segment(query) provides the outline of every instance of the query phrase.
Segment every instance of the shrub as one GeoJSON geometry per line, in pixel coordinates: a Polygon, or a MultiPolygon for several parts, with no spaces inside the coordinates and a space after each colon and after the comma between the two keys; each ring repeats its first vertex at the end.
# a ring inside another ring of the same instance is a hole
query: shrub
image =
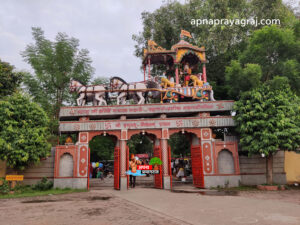
{"type": "Polygon", "coordinates": [[[8,181],[6,181],[6,180],[1,178],[2,182],[3,182],[1,186],[0,184],[0,194],[6,194],[10,191],[10,187],[9,186],[8,181]]]}
{"type": "Polygon", "coordinates": [[[34,185],[33,189],[36,190],[44,191],[47,190],[52,189],[53,185],[53,182],[51,181],[47,181],[49,180],[45,177],[44,177],[35,185],[34,185]]]}

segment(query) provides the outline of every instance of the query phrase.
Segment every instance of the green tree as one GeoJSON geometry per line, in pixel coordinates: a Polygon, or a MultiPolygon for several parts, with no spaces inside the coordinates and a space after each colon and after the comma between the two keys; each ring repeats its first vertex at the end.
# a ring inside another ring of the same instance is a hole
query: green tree
{"type": "Polygon", "coordinates": [[[110,81],[109,78],[105,77],[97,77],[90,83],[93,85],[108,84],[109,84],[110,81]]]}
{"type": "Polygon", "coordinates": [[[106,136],[107,137],[101,136],[96,136],[89,142],[89,146],[91,150],[91,160],[95,162],[97,161],[104,160],[112,160],[114,157],[114,150],[115,144],[113,140],[110,137],[106,136]]]}
{"type": "Polygon", "coordinates": [[[182,157],[189,156],[191,151],[190,150],[190,143],[188,139],[184,134],[180,133],[176,133],[172,135],[169,140],[169,144],[171,148],[172,155],[173,157],[177,157],[184,156],[182,157]]]}
{"type": "Polygon", "coordinates": [[[47,116],[42,108],[28,98],[18,93],[17,93],[4,100],[0,100],[0,160],[6,161],[7,165],[15,170],[21,170],[30,165],[39,162],[41,158],[46,157],[49,153],[51,145],[47,142],[48,134],[48,127],[49,121],[47,116]]]}
{"type": "MultiPolygon", "coordinates": [[[[282,20],[281,27],[291,27],[294,22],[297,21],[291,10],[283,4],[281,0],[271,1],[276,3],[262,5],[261,1],[231,0],[191,0],[181,4],[175,0],[170,3],[164,4],[158,9],[151,13],[147,12],[142,12],[143,31],[138,34],[133,35],[133,40],[136,42],[135,47],[135,56],[142,58],[143,54],[143,50],[147,45],[147,40],[152,39],[161,46],[168,49],[179,41],[180,30],[183,29],[190,31],[193,37],[189,42],[198,46],[205,46],[206,50],[206,56],[209,62],[207,69],[208,81],[213,85],[215,97],[225,99],[229,98],[225,84],[225,68],[229,65],[231,60],[237,59],[240,53],[244,50],[247,45],[248,39],[254,30],[261,28],[250,25],[240,26],[236,25],[232,26],[219,25],[213,26],[208,25],[194,26],[191,23],[192,19],[246,19],[258,17],[260,18],[277,19],[282,20]]],[[[154,75],[161,74],[154,67],[154,75]]]]}
{"type": "Polygon", "coordinates": [[[244,92],[256,87],[260,84],[262,73],[260,65],[254,64],[246,64],[245,68],[242,68],[241,64],[237,61],[233,60],[228,68],[227,66],[226,69],[226,73],[225,77],[227,85],[228,93],[231,99],[238,99],[239,96],[241,92],[244,92]]]}
{"type": "Polygon", "coordinates": [[[226,84],[229,96],[236,96],[238,93],[249,90],[262,83],[268,82],[276,76],[286,77],[293,91],[295,91],[299,96],[300,92],[300,59],[299,55],[300,47],[300,41],[297,40],[296,31],[297,25],[292,29],[285,29],[274,25],[263,27],[262,29],[255,31],[249,40],[249,43],[244,51],[239,54],[239,60],[231,62],[230,66],[226,67],[226,84]]]}
{"type": "Polygon", "coordinates": [[[240,137],[240,144],[243,151],[248,151],[248,155],[255,154],[261,154],[267,158],[267,184],[273,184],[273,171],[272,167],[273,155],[279,150],[295,150],[300,144],[299,109],[299,99],[290,90],[288,86],[282,85],[277,88],[271,87],[265,84],[265,85],[242,94],[240,100],[235,103],[234,108],[237,112],[237,114],[234,118],[240,137]]]}
{"type": "Polygon", "coordinates": [[[133,135],[129,141],[127,143],[128,146],[131,154],[149,154],[151,157],[153,153],[153,142],[147,135],[137,134],[138,135],[133,135]]]}
{"type": "Polygon", "coordinates": [[[51,41],[45,38],[43,30],[35,27],[31,29],[35,44],[29,44],[26,49],[22,54],[26,62],[30,64],[34,70],[35,75],[28,74],[25,76],[24,83],[36,102],[40,103],[52,120],[56,120],[59,115],[60,107],[65,103],[69,103],[73,102],[74,98],[69,92],[69,85],[70,79],[76,79],[81,81],[82,83],[87,84],[94,70],[91,65],[91,61],[88,50],[84,49],[79,49],[79,40],[68,36],[64,33],[58,33],[54,41],[51,41]]]}
{"type": "Polygon", "coordinates": [[[23,75],[21,72],[16,72],[14,71],[14,67],[8,63],[0,60],[0,98],[13,94],[20,85],[23,75]]]}

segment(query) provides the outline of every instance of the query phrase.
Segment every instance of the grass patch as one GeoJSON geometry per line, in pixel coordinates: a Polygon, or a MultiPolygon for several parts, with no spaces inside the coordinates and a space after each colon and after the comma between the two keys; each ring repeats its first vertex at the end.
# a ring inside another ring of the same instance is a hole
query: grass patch
{"type": "Polygon", "coordinates": [[[25,188],[20,191],[16,191],[12,194],[8,194],[0,195],[0,199],[9,199],[14,198],[33,197],[38,196],[53,195],[64,194],[82,192],[87,192],[87,190],[85,189],[72,189],[68,188],[64,189],[52,189],[44,191],[34,190],[29,187],[27,188],[25,188]]]}

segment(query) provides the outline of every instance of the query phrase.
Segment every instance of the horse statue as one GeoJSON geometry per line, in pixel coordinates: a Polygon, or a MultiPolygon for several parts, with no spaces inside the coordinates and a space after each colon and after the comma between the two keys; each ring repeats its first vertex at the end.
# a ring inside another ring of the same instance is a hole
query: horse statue
{"type": "Polygon", "coordinates": [[[79,96],[77,99],[77,105],[80,106],[84,106],[88,101],[92,101],[94,106],[98,105],[99,106],[103,105],[107,105],[106,98],[107,93],[104,91],[106,91],[106,87],[104,85],[100,85],[86,86],[80,83],[80,82],[76,80],[72,80],[71,79],[69,88],[70,92],[76,92],[79,96]]]}
{"type": "Polygon", "coordinates": [[[126,104],[126,99],[134,99],[137,103],[138,104],[145,104],[145,98],[147,94],[147,85],[143,82],[138,82],[133,84],[129,84],[121,78],[119,77],[112,77],[110,80],[110,86],[112,90],[112,91],[116,90],[119,92],[117,98],[117,105],[124,104],[126,104]]]}

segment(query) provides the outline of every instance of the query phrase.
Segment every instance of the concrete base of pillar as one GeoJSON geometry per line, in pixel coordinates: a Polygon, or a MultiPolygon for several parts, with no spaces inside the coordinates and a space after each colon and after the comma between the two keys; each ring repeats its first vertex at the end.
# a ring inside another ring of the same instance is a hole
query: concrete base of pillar
{"type": "Polygon", "coordinates": [[[87,178],[55,178],[54,181],[54,188],[64,188],[81,189],[87,189],[87,178]]]}
{"type": "Polygon", "coordinates": [[[127,177],[121,177],[120,180],[120,190],[124,191],[122,190],[128,190],[127,185],[127,177]]]}
{"type": "Polygon", "coordinates": [[[220,176],[217,175],[213,176],[204,176],[204,180],[205,188],[218,187],[216,186],[227,187],[238,187],[239,185],[241,180],[241,176],[239,175],[234,175],[220,176]]]}
{"type": "Polygon", "coordinates": [[[164,176],[163,179],[163,188],[169,190],[171,189],[170,178],[170,176],[164,176]]]}

